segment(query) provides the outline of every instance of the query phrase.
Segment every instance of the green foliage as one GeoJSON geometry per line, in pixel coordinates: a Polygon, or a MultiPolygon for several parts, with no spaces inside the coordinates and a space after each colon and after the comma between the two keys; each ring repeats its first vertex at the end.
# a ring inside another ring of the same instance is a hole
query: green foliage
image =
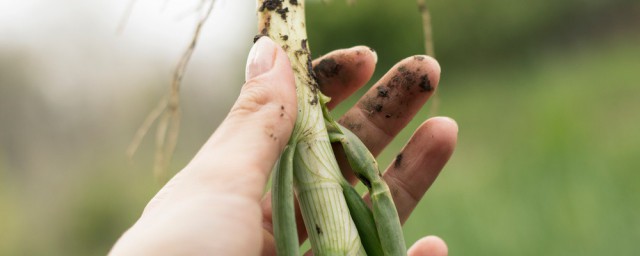
{"type": "Polygon", "coordinates": [[[637,131],[640,121],[640,91],[634,74],[638,67],[633,61],[640,58],[640,38],[600,42],[581,50],[558,53],[543,56],[531,66],[504,67],[483,69],[481,73],[467,73],[448,80],[441,90],[442,114],[456,118],[461,128],[459,146],[451,162],[406,226],[407,240],[412,241],[426,233],[435,233],[447,240],[454,253],[462,255],[632,255],[635,250],[634,241],[640,234],[640,222],[636,215],[640,208],[635,197],[640,191],[638,185],[640,165],[634,158],[640,154],[640,136],[637,131]],[[447,85],[460,85],[449,89],[447,85]]]}
{"type": "MultiPolygon", "coordinates": [[[[640,152],[640,111],[640,89],[637,76],[640,40],[633,32],[638,21],[627,18],[639,15],[639,4],[628,1],[541,1],[524,3],[503,0],[481,1],[429,1],[433,18],[436,54],[443,68],[438,115],[455,117],[460,126],[459,145],[451,161],[405,226],[406,241],[410,243],[425,235],[435,234],[444,238],[454,255],[631,255],[637,251],[634,241],[640,236],[640,221],[636,215],[640,208],[636,197],[639,193],[640,165],[636,159],[640,152]]],[[[319,55],[332,49],[360,44],[370,45],[378,51],[379,63],[373,82],[401,58],[423,52],[419,16],[412,1],[391,5],[373,1],[360,1],[352,8],[333,4],[309,9],[310,45],[314,53],[319,55]]],[[[381,166],[387,165],[430,111],[427,106],[380,157],[381,166]]],[[[357,97],[338,107],[337,112],[344,112],[355,103],[357,97]]]]}
{"type": "MultiPolygon", "coordinates": [[[[482,65],[487,62],[528,60],[541,47],[552,47],[563,41],[593,39],[593,33],[614,29],[622,23],[630,23],[624,18],[632,19],[638,15],[639,3],[629,0],[595,1],[574,0],[558,1],[549,0],[533,1],[491,0],[485,1],[463,0],[455,1],[426,1],[431,10],[436,54],[441,63],[449,71],[482,65]]],[[[382,72],[406,56],[423,53],[421,21],[415,1],[358,1],[354,6],[348,6],[342,1],[335,1],[330,4],[321,4],[311,5],[308,11],[309,36],[313,53],[317,55],[334,49],[348,47],[359,44],[365,44],[377,50],[381,69],[377,70],[382,72]]],[[[633,27],[633,23],[626,26],[633,27]]]]}

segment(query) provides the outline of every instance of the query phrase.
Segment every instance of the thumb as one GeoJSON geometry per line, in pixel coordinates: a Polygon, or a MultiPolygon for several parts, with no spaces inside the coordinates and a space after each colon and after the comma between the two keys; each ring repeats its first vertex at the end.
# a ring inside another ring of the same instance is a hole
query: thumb
{"type": "Polygon", "coordinates": [[[286,53],[268,37],[262,37],[253,46],[248,57],[246,69],[246,81],[242,88],[239,96],[228,115],[192,161],[188,168],[206,176],[204,180],[214,182],[223,189],[230,189],[259,199],[262,193],[271,170],[289,139],[296,119],[297,107],[294,76],[286,53]]]}

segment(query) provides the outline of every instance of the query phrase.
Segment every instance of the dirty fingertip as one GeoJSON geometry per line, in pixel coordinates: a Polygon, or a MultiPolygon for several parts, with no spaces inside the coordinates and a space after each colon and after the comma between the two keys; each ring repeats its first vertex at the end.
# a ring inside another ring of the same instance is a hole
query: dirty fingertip
{"type": "Polygon", "coordinates": [[[415,55],[404,60],[410,60],[414,64],[425,67],[424,71],[428,74],[430,82],[434,85],[438,85],[440,77],[441,68],[437,60],[430,56],[426,55],[415,55]]]}

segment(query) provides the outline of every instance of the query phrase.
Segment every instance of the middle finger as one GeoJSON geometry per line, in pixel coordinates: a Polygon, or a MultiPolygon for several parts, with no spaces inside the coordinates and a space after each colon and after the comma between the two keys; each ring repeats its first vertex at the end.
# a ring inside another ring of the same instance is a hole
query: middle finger
{"type": "MultiPolygon", "coordinates": [[[[377,156],[391,141],[413,118],[436,89],[440,75],[440,68],[436,60],[427,56],[413,56],[400,61],[371,88],[338,122],[350,130],[359,137],[373,155],[377,156]]],[[[356,180],[340,145],[334,145],[333,149],[344,176],[352,183],[356,180]]]]}

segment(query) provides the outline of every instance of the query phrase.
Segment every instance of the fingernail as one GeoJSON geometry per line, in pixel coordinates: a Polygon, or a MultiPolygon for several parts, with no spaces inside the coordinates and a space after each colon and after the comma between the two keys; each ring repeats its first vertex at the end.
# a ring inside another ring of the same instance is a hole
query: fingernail
{"type": "Polygon", "coordinates": [[[272,69],[275,59],[275,54],[277,49],[275,44],[268,37],[264,36],[257,40],[251,49],[248,57],[247,62],[245,73],[245,80],[249,80],[255,77],[265,73],[272,69]]]}

